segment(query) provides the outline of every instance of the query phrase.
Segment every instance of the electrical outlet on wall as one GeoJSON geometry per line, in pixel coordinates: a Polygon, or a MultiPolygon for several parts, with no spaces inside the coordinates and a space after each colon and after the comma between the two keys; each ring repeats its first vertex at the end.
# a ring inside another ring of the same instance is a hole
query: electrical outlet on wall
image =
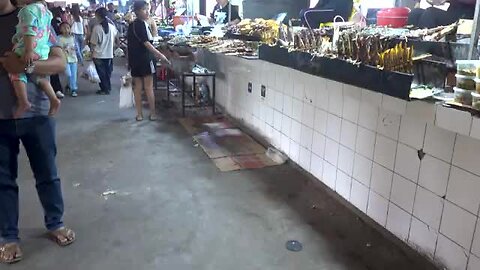
{"type": "Polygon", "coordinates": [[[248,85],[248,90],[247,88],[248,92],[248,93],[252,93],[253,87],[251,82],[249,82],[248,85]]]}
{"type": "Polygon", "coordinates": [[[261,97],[264,98],[266,97],[266,87],[267,86],[263,85],[261,87],[261,97]]]}

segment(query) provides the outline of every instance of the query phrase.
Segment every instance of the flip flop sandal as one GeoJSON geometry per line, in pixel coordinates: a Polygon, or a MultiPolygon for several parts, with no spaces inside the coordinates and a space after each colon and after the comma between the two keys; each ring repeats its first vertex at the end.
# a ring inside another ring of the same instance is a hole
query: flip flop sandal
{"type": "Polygon", "coordinates": [[[69,245],[73,243],[76,239],[74,231],[70,229],[68,229],[64,227],[54,231],[49,232],[49,237],[52,241],[56,242],[59,246],[64,247],[69,245]],[[60,239],[60,235],[61,237],[65,240],[60,239]]]}
{"type": "Polygon", "coordinates": [[[23,256],[18,243],[8,243],[10,244],[5,244],[1,246],[0,247],[0,263],[7,264],[13,264],[18,262],[22,260],[23,256]],[[9,260],[4,259],[4,254],[14,254],[13,258],[9,260]]]}
{"type": "Polygon", "coordinates": [[[158,119],[159,118],[155,115],[150,115],[149,120],[152,121],[157,121],[158,119]]]}
{"type": "Polygon", "coordinates": [[[144,120],[143,116],[136,116],[136,121],[139,122],[143,121],[144,120]]]}

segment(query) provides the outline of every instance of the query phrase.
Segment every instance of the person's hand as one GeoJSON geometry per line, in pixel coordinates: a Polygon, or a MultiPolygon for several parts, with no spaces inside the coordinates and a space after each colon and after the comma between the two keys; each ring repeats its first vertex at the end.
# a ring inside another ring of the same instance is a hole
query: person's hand
{"type": "Polygon", "coordinates": [[[159,60],[164,62],[170,65],[171,63],[166,56],[161,53],[159,51],[157,55],[156,56],[158,60],[159,58],[159,60]]]}
{"type": "Polygon", "coordinates": [[[0,57],[0,63],[3,67],[8,73],[16,74],[25,72],[25,69],[26,65],[24,61],[14,53],[12,52],[6,52],[4,56],[5,57],[0,57]]]}
{"type": "Polygon", "coordinates": [[[23,56],[23,60],[24,62],[27,66],[32,64],[34,62],[35,54],[33,51],[25,51],[23,56]]]}
{"type": "Polygon", "coordinates": [[[444,4],[448,1],[446,0],[427,0],[428,3],[434,6],[439,6],[444,4]]]}

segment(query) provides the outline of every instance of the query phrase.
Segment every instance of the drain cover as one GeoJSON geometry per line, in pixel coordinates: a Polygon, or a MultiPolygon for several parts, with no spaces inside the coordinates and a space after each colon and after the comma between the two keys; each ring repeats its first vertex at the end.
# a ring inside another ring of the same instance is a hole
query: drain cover
{"type": "Polygon", "coordinates": [[[295,240],[291,240],[286,242],[286,246],[287,250],[294,252],[299,252],[303,249],[303,245],[298,241],[295,240]]]}

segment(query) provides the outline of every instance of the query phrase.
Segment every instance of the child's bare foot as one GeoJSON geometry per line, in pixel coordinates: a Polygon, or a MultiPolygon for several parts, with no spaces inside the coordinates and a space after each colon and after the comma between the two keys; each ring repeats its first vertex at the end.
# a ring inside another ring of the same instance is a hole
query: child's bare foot
{"type": "Polygon", "coordinates": [[[50,105],[49,116],[52,116],[56,114],[60,108],[61,104],[61,103],[60,99],[56,98],[50,101],[50,105]]]}
{"type": "Polygon", "coordinates": [[[27,112],[31,109],[31,104],[29,102],[23,103],[25,102],[19,102],[18,106],[15,112],[14,113],[14,118],[17,119],[21,117],[27,112]]]}

